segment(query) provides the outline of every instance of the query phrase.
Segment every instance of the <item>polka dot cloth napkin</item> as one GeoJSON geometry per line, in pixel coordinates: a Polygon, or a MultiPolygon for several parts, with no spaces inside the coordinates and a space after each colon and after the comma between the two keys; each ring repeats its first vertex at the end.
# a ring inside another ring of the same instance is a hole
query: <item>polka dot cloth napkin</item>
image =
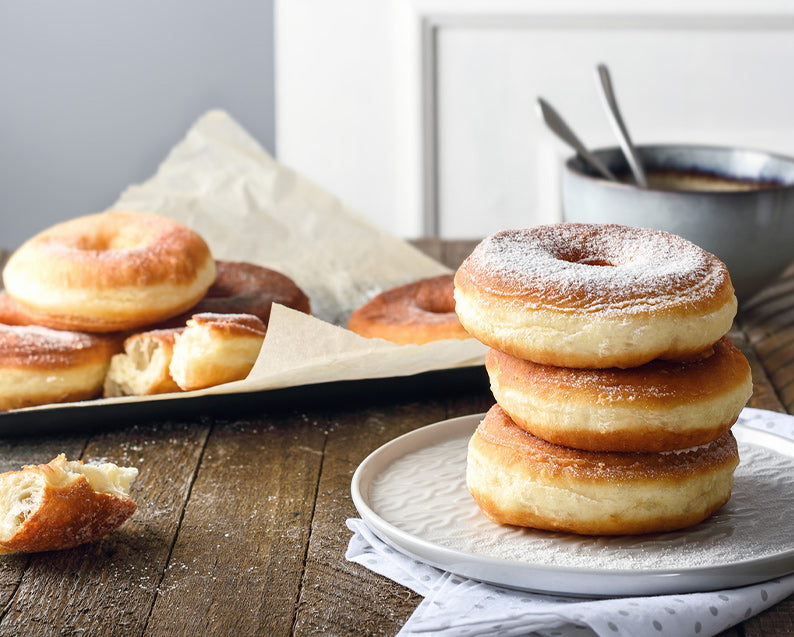
{"type": "MultiPolygon", "coordinates": [[[[714,592],[632,598],[586,599],[528,593],[481,583],[451,574],[415,560],[390,547],[377,538],[361,519],[351,519],[346,523],[353,533],[345,558],[408,587],[425,598],[400,631],[399,637],[435,635],[446,637],[474,635],[492,635],[502,637],[535,635],[560,637],[596,635],[601,637],[644,636],[707,637],[718,633],[766,609],[794,593],[794,575],[740,588],[714,592]]],[[[743,414],[743,424],[794,440],[794,417],[747,408],[743,414]]]]}

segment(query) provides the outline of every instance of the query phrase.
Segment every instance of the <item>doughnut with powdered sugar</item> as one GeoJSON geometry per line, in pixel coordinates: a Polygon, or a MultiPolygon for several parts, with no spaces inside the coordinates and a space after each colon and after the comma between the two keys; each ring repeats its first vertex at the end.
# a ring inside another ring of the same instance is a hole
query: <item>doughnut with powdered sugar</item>
{"type": "Polygon", "coordinates": [[[575,369],[543,365],[520,359],[492,349],[486,355],[486,364],[492,392],[497,402],[520,427],[549,442],[575,448],[599,451],[663,451],[692,447],[717,439],[733,425],[752,393],[753,387],[751,370],[747,358],[724,336],[713,347],[708,356],[685,362],[655,360],[637,368],[575,369]]]}
{"type": "Polygon", "coordinates": [[[22,315],[18,321],[57,329],[93,332],[109,332],[128,330],[162,321],[188,310],[204,296],[216,276],[215,262],[208,246],[200,235],[188,227],[164,216],[143,212],[107,211],[70,220],[53,226],[29,239],[11,255],[2,275],[6,291],[16,303],[16,311],[22,315]]]}
{"type": "Polygon", "coordinates": [[[717,511],[730,497],[734,471],[739,462],[737,444],[730,430],[713,442],[684,450],[654,453],[597,452],[577,450],[547,442],[519,428],[499,406],[495,405],[488,412],[469,442],[466,479],[469,490],[478,506],[488,518],[497,523],[588,535],[640,534],[673,531],[699,523],[717,511]]]}
{"type": "Polygon", "coordinates": [[[456,311],[465,329],[476,338],[495,349],[541,364],[580,368],[635,367],[657,358],[679,360],[698,355],[729,331],[738,305],[726,266],[714,256],[682,238],[660,231],[613,225],[564,223],[498,232],[481,242],[455,273],[456,311]]]}

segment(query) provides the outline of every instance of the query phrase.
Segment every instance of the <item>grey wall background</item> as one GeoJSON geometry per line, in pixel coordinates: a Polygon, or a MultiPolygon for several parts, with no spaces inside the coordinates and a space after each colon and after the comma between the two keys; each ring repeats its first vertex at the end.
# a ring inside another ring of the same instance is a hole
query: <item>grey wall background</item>
{"type": "Polygon", "coordinates": [[[147,179],[200,115],[212,108],[224,108],[270,152],[275,153],[274,124],[273,29],[273,0],[0,0],[0,247],[13,247],[54,222],[102,210],[113,203],[126,186],[147,179]]]}

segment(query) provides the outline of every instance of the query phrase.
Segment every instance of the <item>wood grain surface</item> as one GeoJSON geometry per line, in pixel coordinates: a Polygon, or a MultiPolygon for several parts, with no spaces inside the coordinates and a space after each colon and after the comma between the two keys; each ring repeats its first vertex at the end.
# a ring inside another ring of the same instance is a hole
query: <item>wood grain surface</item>
{"type": "MultiPolygon", "coordinates": [[[[0,471],[16,469],[24,464],[46,462],[62,451],[70,458],[101,459],[140,468],[132,493],[140,508],[125,525],[99,542],[66,551],[34,555],[0,557],[0,635],[382,635],[395,635],[422,599],[407,589],[344,559],[350,533],[344,521],[357,515],[350,496],[350,481],[355,468],[370,452],[399,435],[439,420],[486,410],[494,402],[483,373],[457,390],[448,386],[380,395],[377,391],[352,392],[336,401],[294,398],[287,404],[247,405],[246,409],[224,415],[149,416],[139,421],[107,422],[50,435],[22,435],[0,440],[0,471]]],[[[730,336],[750,360],[755,383],[751,406],[794,413],[794,269],[790,271],[740,312],[730,336]]],[[[726,632],[724,636],[768,637],[794,634],[794,599],[790,599],[726,632]]],[[[463,260],[476,242],[416,241],[418,247],[453,268],[463,260]]]]}

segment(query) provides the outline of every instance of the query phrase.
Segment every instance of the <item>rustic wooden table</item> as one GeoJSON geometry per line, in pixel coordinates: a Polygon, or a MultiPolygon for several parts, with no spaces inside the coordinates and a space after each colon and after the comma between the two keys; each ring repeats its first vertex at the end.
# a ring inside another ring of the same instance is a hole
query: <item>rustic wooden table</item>
{"type": "MultiPolygon", "coordinates": [[[[394,635],[421,600],[416,594],[343,558],[350,535],[344,520],[357,515],[350,496],[350,479],[356,467],[369,453],[400,434],[443,419],[484,411],[493,403],[483,372],[464,387],[403,386],[390,394],[352,390],[339,398],[307,399],[298,391],[282,404],[252,396],[247,404],[233,403],[222,417],[208,413],[181,415],[152,413],[144,418],[107,416],[98,428],[76,426],[46,434],[36,432],[0,439],[0,471],[15,469],[24,464],[45,462],[62,451],[70,458],[101,459],[138,467],[141,473],[132,490],[140,508],[124,526],[101,541],[71,550],[45,554],[5,556],[0,561],[0,635],[309,635],[394,635]]],[[[751,360],[755,385],[751,406],[790,413],[794,411],[794,269],[760,295],[738,318],[730,336],[751,360]]],[[[794,635],[794,597],[728,631],[725,635],[794,635]]],[[[470,250],[472,242],[422,241],[419,247],[455,268],[470,250]]]]}

